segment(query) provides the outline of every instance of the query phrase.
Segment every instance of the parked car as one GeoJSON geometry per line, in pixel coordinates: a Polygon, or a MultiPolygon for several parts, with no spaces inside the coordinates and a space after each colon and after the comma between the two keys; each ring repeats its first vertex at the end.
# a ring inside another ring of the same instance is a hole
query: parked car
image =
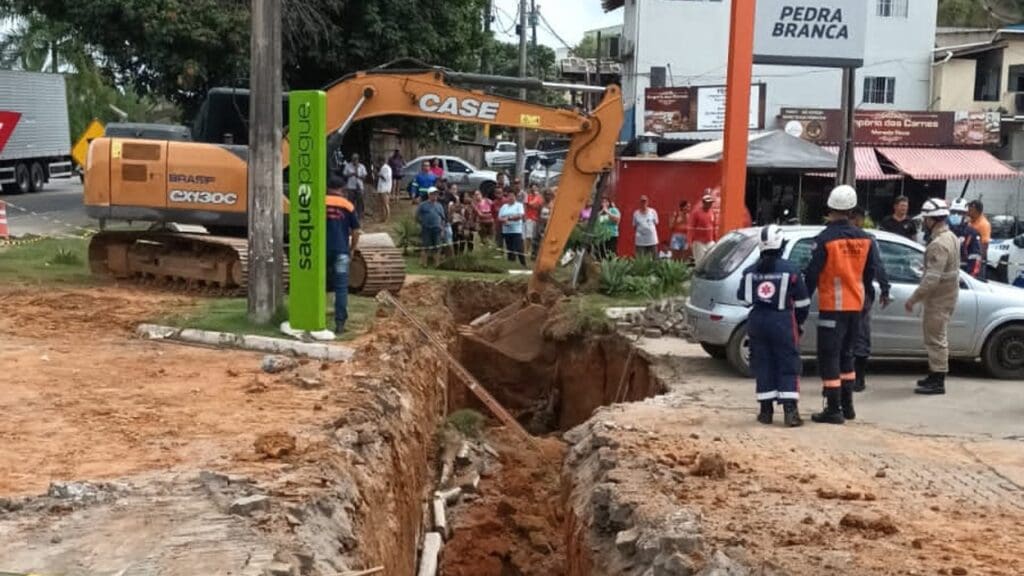
{"type": "Polygon", "coordinates": [[[436,158],[441,159],[444,172],[444,176],[448,181],[469,189],[480,189],[483,194],[490,196],[497,184],[497,172],[489,170],[481,170],[461,158],[454,156],[439,155],[435,156],[421,156],[407,163],[401,172],[401,184],[404,191],[417,173],[421,170],[421,166],[424,161],[431,161],[436,158]]]}
{"type": "MultiPolygon", "coordinates": [[[[489,151],[484,154],[485,164],[491,168],[502,166],[515,165],[516,159],[517,143],[512,141],[501,141],[496,143],[494,150],[489,151]]],[[[526,149],[524,153],[528,156],[535,155],[539,152],[534,149],[526,149]]]]}
{"type": "MultiPolygon", "coordinates": [[[[694,336],[708,353],[717,358],[725,358],[741,374],[750,375],[749,350],[746,322],[749,309],[736,298],[743,270],[755,262],[758,256],[757,227],[733,231],[723,237],[695,269],[686,306],[688,322],[694,336]]],[[[970,360],[979,359],[992,377],[1003,379],[1022,379],[1024,375],[1024,299],[1019,288],[976,280],[961,272],[961,293],[948,331],[951,358],[970,360]]],[[[893,301],[885,310],[876,302],[872,315],[872,352],[874,357],[925,357],[920,306],[913,315],[906,313],[903,305],[920,282],[923,270],[924,247],[903,237],[882,231],[869,231],[876,236],[890,284],[893,301]]],[[[821,226],[786,226],[787,245],[783,256],[804,268],[810,259],[813,239],[822,230],[821,226]]],[[[817,298],[816,294],[801,342],[802,354],[814,356],[816,348],[817,298]]]]}

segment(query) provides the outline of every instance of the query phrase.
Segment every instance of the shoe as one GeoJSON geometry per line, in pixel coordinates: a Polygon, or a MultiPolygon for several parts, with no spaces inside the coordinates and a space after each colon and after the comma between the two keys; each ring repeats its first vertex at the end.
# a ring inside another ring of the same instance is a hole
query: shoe
{"type": "Polygon", "coordinates": [[[929,374],[924,378],[917,380],[916,385],[919,387],[926,387],[930,386],[932,382],[934,377],[933,373],[929,372],[929,374]]]}
{"type": "Polygon", "coordinates": [[[811,419],[817,423],[838,424],[840,425],[846,423],[840,407],[841,388],[825,388],[826,404],[822,412],[812,414],[811,419]]]}
{"type": "Polygon", "coordinates": [[[856,417],[853,403],[853,399],[856,383],[856,381],[844,381],[841,385],[840,402],[841,412],[846,420],[854,420],[856,417]]]}
{"type": "Polygon", "coordinates": [[[920,385],[913,391],[917,394],[926,395],[945,395],[945,373],[934,373],[930,375],[931,381],[925,385],[920,385]]]}
{"type": "Polygon", "coordinates": [[[803,422],[799,414],[798,406],[796,401],[786,401],[784,404],[784,424],[788,427],[798,427],[802,426],[803,422]]]}
{"type": "Polygon", "coordinates": [[[855,360],[855,366],[856,378],[853,385],[853,392],[863,392],[866,388],[866,373],[868,358],[864,357],[857,357],[855,360]]]}
{"type": "Polygon", "coordinates": [[[769,400],[767,401],[760,401],[760,412],[757,417],[758,422],[765,425],[770,425],[773,421],[773,401],[769,400]]]}

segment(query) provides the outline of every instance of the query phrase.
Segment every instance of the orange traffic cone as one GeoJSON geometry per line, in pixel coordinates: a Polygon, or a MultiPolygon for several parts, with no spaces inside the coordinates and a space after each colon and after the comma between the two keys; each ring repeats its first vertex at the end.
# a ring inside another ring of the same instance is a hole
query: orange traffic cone
{"type": "Polygon", "coordinates": [[[10,236],[9,234],[6,210],[6,204],[2,201],[0,201],[0,239],[8,240],[10,236]]]}

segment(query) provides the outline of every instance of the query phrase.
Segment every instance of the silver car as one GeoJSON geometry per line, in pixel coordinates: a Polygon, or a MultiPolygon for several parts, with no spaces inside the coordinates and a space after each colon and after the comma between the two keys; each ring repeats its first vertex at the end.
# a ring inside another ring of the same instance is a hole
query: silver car
{"type": "Polygon", "coordinates": [[[486,195],[490,196],[497,184],[497,172],[489,170],[481,170],[459,157],[444,155],[435,156],[421,156],[406,164],[401,173],[401,189],[406,190],[414,177],[420,172],[422,163],[431,161],[436,158],[441,160],[445,178],[451,183],[458,184],[465,191],[479,190],[486,195]]]}
{"type": "MultiPolygon", "coordinates": [[[[757,227],[732,232],[723,237],[695,269],[686,306],[688,322],[694,336],[711,356],[727,359],[740,374],[750,376],[749,345],[746,328],[748,309],[736,296],[743,270],[754,263],[758,256],[757,227]]],[[[1002,379],[1024,379],[1024,291],[1006,285],[981,282],[961,272],[961,292],[949,329],[950,358],[972,361],[979,358],[990,375],[1002,379]]],[[[871,231],[878,241],[884,266],[891,284],[892,304],[883,310],[876,300],[872,315],[872,357],[925,357],[920,305],[912,315],[905,312],[904,305],[919,283],[922,275],[924,247],[903,237],[882,231],[871,231]]],[[[804,268],[810,260],[813,239],[824,228],[820,226],[785,227],[787,242],[783,256],[804,268]]],[[[814,356],[816,346],[817,296],[815,296],[801,343],[803,355],[814,356]]]]}

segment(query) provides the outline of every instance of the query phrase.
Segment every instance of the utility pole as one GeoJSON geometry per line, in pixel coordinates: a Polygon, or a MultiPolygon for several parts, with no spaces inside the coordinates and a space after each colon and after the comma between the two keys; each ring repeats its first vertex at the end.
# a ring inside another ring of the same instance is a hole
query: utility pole
{"type": "Polygon", "coordinates": [[[536,4],[536,0],[531,0],[530,25],[532,32],[533,67],[533,75],[537,78],[543,79],[540,69],[539,63],[537,31],[539,17],[536,4]]]}
{"type": "Polygon", "coordinates": [[[282,208],[283,188],[280,144],[282,137],[281,38],[281,0],[252,0],[251,63],[250,80],[251,92],[250,119],[250,156],[248,168],[248,242],[250,263],[248,274],[248,316],[251,321],[258,324],[269,324],[280,308],[283,297],[283,225],[282,208]]]}
{"type": "MultiPolygon", "coordinates": [[[[492,11],[492,0],[486,0],[484,5],[483,12],[484,39],[480,57],[480,74],[490,74],[490,56],[489,52],[492,39],[491,31],[492,11]]],[[[477,125],[476,129],[477,143],[484,143],[490,141],[490,125],[477,125]]]]}
{"type": "MultiPolygon", "coordinates": [[[[595,70],[596,80],[595,84],[598,86],[602,86],[601,71],[602,53],[601,55],[602,35],[599,29],[596,34],[596,51],[595,70]]],[[[590,94],[594,102],[598,102],[600,101],[595,94],[590,94]]],[[[592,108],[597,106],[592,104],[592,108]]]]}
{"type": "MultiPolygon", "coordinates": [[[[527,75],[527,5],[526,0],[520,0],[519,12],[520,16],[519,29],[519,76],[525,78],[527,75]]],[[[526,129],[521,127],[518,131],[516,158],[516,170],[515,174],[525,185],[525,151],[526,129]]],[[[524,101],[527,99],[527,90],[524,88],[520,88],[519,95],[520,99],[524,101]]]]}
{"type": "Polygon", "coordinates": [[[855,168],[854,141],[855,86],[856,68],[844,67],[842,79],[843,84],[842,113],[843,140],[839,155],[836,185],[848,184],[854,187],[856,181],[855,168]]]}

